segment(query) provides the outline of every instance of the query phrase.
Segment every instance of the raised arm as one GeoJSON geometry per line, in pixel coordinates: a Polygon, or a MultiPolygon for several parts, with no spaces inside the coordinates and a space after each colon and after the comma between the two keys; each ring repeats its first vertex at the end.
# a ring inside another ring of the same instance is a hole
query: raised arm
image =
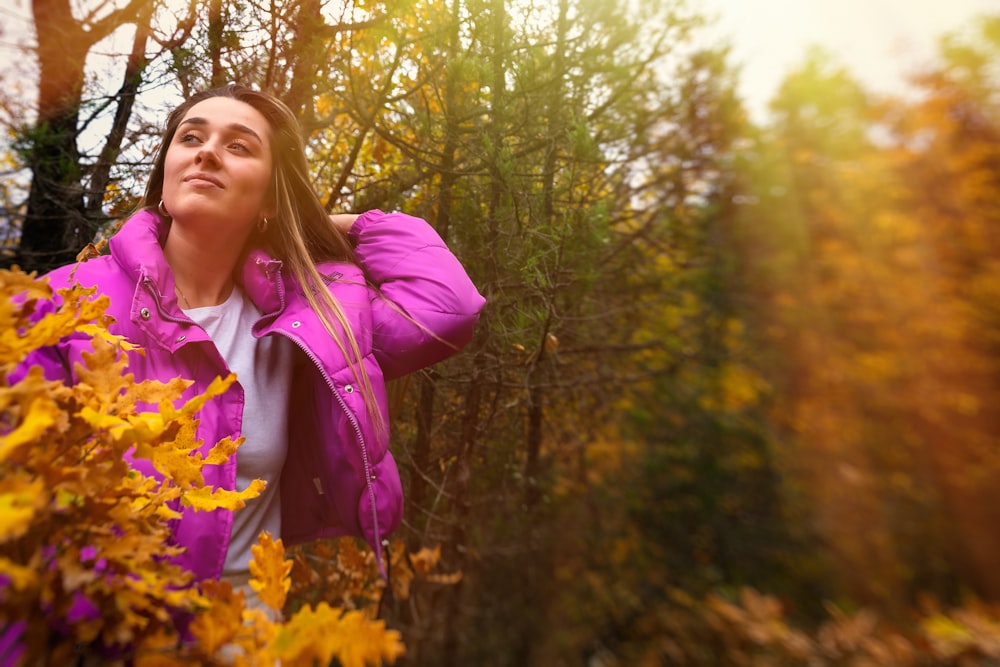
{"type": "MultiPolygon", "coordinates": [[[[375,209],[350,220],[349,235],[355,246],[357,259],[380,292],[372,301],[374,324],[374,350],[387,379],[404,375],[447,358],[458,351],[471,340],[479,314],[485,302],[463,267],[431,226],[422,219],[400,213],[384,213],[375,209]]],[[[340,223],[348,223],[345,216],[340,223]]]]}

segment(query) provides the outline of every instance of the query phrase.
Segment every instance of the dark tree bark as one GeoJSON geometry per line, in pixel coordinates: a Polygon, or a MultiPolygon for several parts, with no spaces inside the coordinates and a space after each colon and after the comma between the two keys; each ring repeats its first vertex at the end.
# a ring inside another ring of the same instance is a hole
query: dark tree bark
{"type": "Polygon", "coordinates": [[[222,0],[210,0],[208,14],[209,18],[208,29],[208,35],[209,53],[212,67],[210,84],[212,88],[221,87],[227,83],[227,77],[222,65],[222,51],[224,32],[224,22],[222,0]]]}
{"type": "Polygon", "coordinates": [[[144,2],[137,0],[97,21],[74,19],[69,0],[33,0],[32,9],[38,44],[39,81],[36,125],[29,135],[30,148],[26,160],[32,176],[20,245],[15,260],[26,270],[45,271],[73,260],[78,250],[90,239],[96,226],[87,217],[77,144],[79,132],[79,116],[83,93],[85,58],[91,47],[122,24],[134,21],[139,8],[144,2]]]}
{"type": "MultiPolygon", "coordinates": [[[[565,65],[566,37],[569,25],[567,0],[560,0],[557,24],[556,46],[554,54],[553,80],[547,104],[548,110],[548,130],[550,145],[546,148],[542,176],[542,204],[541,217],[543,225],[555,225],[556,212],[554,203],[555,195],[559,139],[566,130],[561,116],[565,105],[562,81],[565,65]]],[[[546,398],[543,376],[553,315],[550,302],[548,316],[530,372],[527,407],[526,454],[524,473],[526,506],[533,509],[540,500],[541,455],[546,398]]]]}
{"type": "Polygon", "coordinates": [[[38,119],[32,134],[28,165],[33,173],[19,253],[21,266],[27,270],[44,270],[71,260],[85,233],[84,197],[80,184],[79,157],[76,141],[84,76],[84,60],[91,43],[79,24],[73,17],[68,0],[36,0],[32,5],[37,33],[39,70],[38,119]]]}

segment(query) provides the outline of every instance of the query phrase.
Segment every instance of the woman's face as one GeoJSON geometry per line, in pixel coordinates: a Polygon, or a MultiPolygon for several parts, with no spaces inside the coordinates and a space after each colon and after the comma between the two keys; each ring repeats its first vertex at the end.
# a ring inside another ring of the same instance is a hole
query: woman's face
{"type": "Polygon", "coordinates": [[[178,126],[165,155],[162,195],[164,205],[176,224],[214,233],[234,234],[234,242],[241,243],[260,219],[271,214],[267,197],[273,167],[269,126],[264,116],[250,105],[230,98],[217,97],[205,100],[190,108],[178,126]]]}

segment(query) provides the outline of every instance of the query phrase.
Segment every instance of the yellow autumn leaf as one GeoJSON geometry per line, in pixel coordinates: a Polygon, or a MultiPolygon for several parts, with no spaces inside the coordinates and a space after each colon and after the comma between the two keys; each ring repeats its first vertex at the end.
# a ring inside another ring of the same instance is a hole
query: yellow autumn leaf
{"type": "Polygon", "coordinates": [[[213,655],[223,647],[232,642],[242,627],[242,615],[244,607],[245,595],[242,591],[235,591],[229,582],[208,580],[201,583],[204,594],[210,601],[210,607],[197,615],[190,625],[190,632],[208,655],[213,655]]]}
{"type": "Polygon", "coordinates": [[[94,289],[60,290],[60,294],[66,293],[77,309],[64,307],[30,324],[26,318],[16,322],[15,326],[0,331],[0,358],[9,364],[19,363],[27,354],[36,349],[56,344],[66,333],[86,324],[102,320],[109,301],[105,295],[91,301],[74,301],[94,294],[94,289]]]}
{"type": "Polygon", "coordinates": [[[165,628],[160,628],[153,633],[145,635],[137,642],[134,661],[135,667],[187,667],[189,662],[176,655],[171,655],[172,651],[176,648],[178,640],[176,634],[165,628]]]}
{"type": "Polygon", "coordinates": [[[137,556],[142,559],[143,547],[148,548],[148,541],[142,535],[128,534],[122,534],[113,539],[109,540],[103,547],[101,553],[102,557],[123,561],[127,560],[132,556],[137,556]]]}
{"type": "Polygon", "coordinates": [[[0,556],[0,575],[9,579],[9,585],[15,590],[23,590],[36,584],[38,580],[38,572],[33,568],[21,565],[5,557],[0,556]]]}
{"type": "Polygon", "coordinates": [[[431,574],[426,577],[427,581],[442,585],[455,585],[461,582],[463,578],[463,574],[462,571],[458,571],[448,574],[431,574]]]}
{"type": "Polygon", "coordinates": [[[342,616],[339,628],[342,632],[341,638],[343,642],[336,654],[344,667],[363,667],[368,664],[378,665],[384,662],[393,663],[406,652],[398,631],[386,629],[384,621],[373,621],[360,611],[349,611],[342,616]]]}
{"type": "Polygon", "coordinates": [[[425,575],[435,568],[440,559],[440,547],[439,545],[432,549],[425,547],[419,551],[410,555],[410,559],[414,572],[418,575],[425,575]]]}
{"type": "Polygon", "coordinates": [[[415,578],[415,574],[408,561],[405,546],[402,542],[397,540],[388,550],[393,574],[390,582],[393,588],[393,593],[398,600],[407,600],[410,596],[411,584],[415,578]]]}
{"type": "Polygon", "coordinates": [[[185,390],[193,384],[192,380],[177,377],[167,382],[145,381],[136,385],[129,390],[127,396],[134,403],[142,403],[156,405],[165,400],[173,400],[182,395],[185,390]]]}
{"type": "Polygon", "coordinates": [[[135,456],[142,458],[148,458],[157,470],[176,484],[183,487],[191,486],[198,487],[203,486],[203,479],[200,462],[197,458],[191,456],[189,451],[185,448],[179,448],[166,444],[142,449],[137,447],[135,456]]]}
{"type": "Polygon", "coordinates": [[[292,566],[292,560],[286,559],[282,541],[278,538],[275,542],[267,531],[259,536],[258,544],[251,546],[252,559],[249,564],[249,569],[252,576],[248,585],[256,592],[260,600],[274,611],[280,612],[284,606],[287,593],[291,583],[289,577],[292,566]]]}
{"type": "Polygon", "coordinates": [[[65,420],[65,416],[59,406],[47,391],[51,383],[45,380],[40,368],[35,367],[31,369],[26,377],[13,387],[2,389],[3,397],[0,401],[0,405],[7,413],[10,405],[18,405],[22,416],[20,423],[0,437],[0,461],[6,460],[16,450],[39,439],[51,428],[65,420]]]}
{"type": "Polygon", "coordinates": [[[6,361],[20,356],[18,350],[22,336],[20,330],[28,324],[25,314],[33,309],[32,303],[38,300],[49,300],[52,296],[51,288],[45,283],[36,280],[34,274],[27,274],[15,268],[11,271],[4,271],[0,278],[0,289],[6,295],[19,295],[22,301],[18,302],[11,298],[0,299],[0,358],[6,361]]]}
{"type": "Polygon", "coordinates": [[[82,363],[78,362],[74,365],[76,376],[76,384],[93,387],[95,395],[113,402],[125,389],[134,386],[134,375],[124,372],[129,362],[114,343],[95,337],[91,341],[91,351],[82,352],[82,363]]]}
{"type": "Polygon", "coordinates": [[[113,437],[117,438],[123,430],[130,428],[131,425],[128,420],[118,415],[102,413],[89,406],[84,406],[75,416],[80,418],[96,430],[109,432],[113,437]]]}
{"type": "Polygon", "coordinates": [[[89,323],[82,323],[75,326],[75,331],[83,333],[96,340],[102,341],[115,347],[115,349],[123,351],[137,351],[141,354],[143,354],[141,346],[129,341],[121,335],[110,333],[105,326],[89,323]]]}
{"type": "MultiPolygon", "coordinates": [[[[51,298],[52,291],[46,282],[38,280],[35,273],[26,273],[17,267],[0,273],[0,291],[10,294],[25,294],[27,298],[51,298]]],[[[0,316],[10,317],[9,313],[15,310],[13,301],[6,303],[0,304],[0,316]]]]}
{"type": "Polygon", "coordinates": [[[181,497],[182,503],[186,506],[191,507],[197,511],[208,511],[221,508],[233,511],[240,509],[245,506],[245,501],[257,497],[267,484],[262,480],[256,478],[244,491],[232,491],[210,487],[202,487],[186,490],[181,497]]]}
{"type": "MultiPolygon", "coordinates": [[[[164,521],[176,520],[181,518],[182,514],[164,504],[159,504],[154,507],[154,512],[158,518],[164,521]]],[[[136,505],[140,505],[140,501],[136,501],[136,505]]]]}
{"type": "MultiPolygon", "coordinates": [[[[195,396],[188,400],[181,408],[179,412],[186,415],[193,415],[199,411],[204,405],[208,401],[224,393],[236,380],[236,375],[232,373],[225,377],[216,377],[202,393],[195,396]]],[[[174,414],[171,406],[168,400],[160,403],[160,411],[166,419],[168,415],[174,414]]]]}
{"type": "Polygon", "coordinates": [[[934,639],[945,640],[953,642],[967,642],[972,640],[973,635],[970,629],[951,618],[942,614],[934,614],[924,620],[922,624],[925,632],[934,639]]]}
{"type": "Polygon", "coordinates": [[[142,412],[131,415],[128,420],[131,430],[135,431],[138,435],[132,437],[139,437],[146,440],[163,435],[169,425],[160,413],[153,411],[142,412]]]}
{"type": "Polygon", "coordinates": [[[225,463],[237,450],[240,445],[245,441],[245,437],[241,437],[235,440],[228,437],[221,440],[209,450],[203,461],[206,464],[212,464],[217,465],[225,463]]]}
{"type": "Polygon", "coordinates": [[[44,503],[44,483],[40,480],[28,481],[17,479],[5,480],[0,495],[0,542],[4,542],[21,537],[30,527],[36,511],[39,505],[44,503]]]}
{"type": "Polygon", "coordinates": [[[327,93],[324,93],[317,96],[315,100],[315,108],[317,113],[321,118],[331,114],[335,107],[335,102],[331,94],[327,93]]]}
{"type": "Polygon", "coordinates": [[[284,665],[298,665],[329,664],[333,658],[337,658],[343,667],[364,667],[368,665],[379,665],[385,662],[392,663],[406,651],[397,631],[386,629],[384,622],[372,620],[362,612],[356,611],[343,612],[328,606],[324,601],[315,608],[305,607],[289,620],[279,632],[272,649],[284,665]]]}

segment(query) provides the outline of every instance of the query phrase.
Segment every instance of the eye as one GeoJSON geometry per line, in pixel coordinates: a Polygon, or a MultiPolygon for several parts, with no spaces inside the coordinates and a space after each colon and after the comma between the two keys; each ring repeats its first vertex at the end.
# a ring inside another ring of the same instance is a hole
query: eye
{"type": "Polygon", "coordinates": [[[229,145],[230,148],[238,152],[251,153],[250,147],[244,141],[240,140],[233,140],[229,145]]]}
{"type": "Polygon", "coordinates": [[[178,143],[195,143],[201,141],[200,137],[190,132],[187,132],[180,135],[178,139],[178,143]]]}

